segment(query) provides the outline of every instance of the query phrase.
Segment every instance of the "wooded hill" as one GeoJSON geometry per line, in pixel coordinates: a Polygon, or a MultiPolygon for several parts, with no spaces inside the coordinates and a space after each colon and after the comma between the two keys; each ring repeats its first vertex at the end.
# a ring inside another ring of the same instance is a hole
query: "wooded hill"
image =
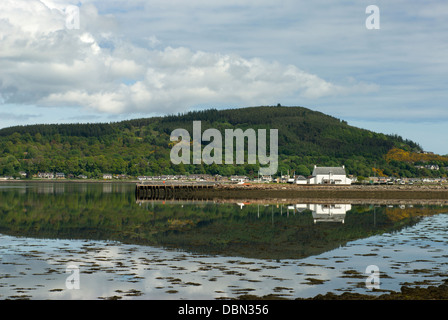
{"type": "MultiPolygon", "coordinates": [[[[162,117],[145,118],[112,123],[90,124],[62,124],[19,126],[0,129],[0,176],[15,176],[22,171],[32,175],[38,172],[59,172],[76,176],[82,174],[92,178],[101,177],[103,173],[126,174],[133,176],[145,175],[209,173],[227,176],[235,174],[257,176],[259,164],[227,165],[192,165],[173,165],[170,160],[170,152],[173,144],[170,140],[170,134],[175,129],[184,128],[192,135],[193,121],[201,121],[202,132],[208,128],[215,128],[221,131],[223,138],[225,129],[269,129],[278,129],[279,155],[278,174],[295,171],[296,174],[309,175],[314,165],[323,166],[345,166],[349,174],[360,176],[372,176],[375,171],[388,176],[405,177],[447,175],[443,167],[448,165],[448,157],[410,157],[421,153],[422,148],[416,143],[396,135],[387,135],[349,126],[347,122],[328,115],[301,107],[255,107],[221,110],[212,109],[162,117]],[[417,168],[416,164],[438,164],[442,169],[438,171],[417,168]],[[405,158],[397,156],[405,154],[405,158]]],[[[204,147],[210,142],[203,142],[204,147]]]]}

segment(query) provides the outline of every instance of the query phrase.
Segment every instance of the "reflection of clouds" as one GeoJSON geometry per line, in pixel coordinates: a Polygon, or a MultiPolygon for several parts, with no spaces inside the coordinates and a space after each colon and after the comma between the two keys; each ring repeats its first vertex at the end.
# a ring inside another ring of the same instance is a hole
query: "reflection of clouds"
{"type": "Polygon", "coordinates": [[[428,280],[429,275],[433,281],[441,281],[440,270],[444,270],[447,260],[448,237],[445,230],[448,226],[448,215],[440,214],[424,218],[419,224],[401,231],[376,236],[351,242],[342,247],[319,255],[297,260],[263,260],[235,257],[209,256],[159,248],[98,241],[56,240],[21,238],[0,235],[0,270],[1,280],[0,295],[1,299],[16,295],[19,288],[25,288],[23,293],[34,299],[95,299],[119,296],[125,299],[207,299],[236,296],[247,293],[261,296],[274,293],[283,294],[289,297],[309,297],[331,291],[337,293],[349,290],[366,294],[366,290],[362,285],[366,266],[374,264],[380,268],[381,289],[398,291],[402,283],[428,280]],[[80,265],[80,290],[67,290],[64,285],[68,275],[64,271],[69,264],[80,265]],[[359,276],[345,277],[344,271],[355,271],[359,276]],[[312,284],[307,279],[322,280],[323,284],[312,284]],[[427,273],[415,274],[411,271],[427,269],[427,273]],[[381,278],[382,273],[390,277],[381,278]]]}
{"type": "Polygon", "coordinates": [[[104,249],[97,251],[92,259],[93,262],[95,262],[104,267],[115,267],[114,260],[121,256],[120,249],[118,248],[113,248],[109,247],[106,249],[104,249]]]}
{"type": "Polygon", "coordinates": [[[150,293],[154,292],[158,290],[156,288],[164,286],[164,282],[160,279],[163,277],[163,273],[161,271],[157,270],[151,270],[146,272],[146,276],[143,282],[143,286],[145,290],[145,292],[150,293]]]}

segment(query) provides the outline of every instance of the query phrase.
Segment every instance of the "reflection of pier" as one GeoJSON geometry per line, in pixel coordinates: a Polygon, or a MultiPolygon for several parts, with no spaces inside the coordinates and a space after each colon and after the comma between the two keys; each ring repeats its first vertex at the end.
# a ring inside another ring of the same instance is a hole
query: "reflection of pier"
{"type": "Polygon", "coordinates": [[[147,200],[162,200],[189,199],[193,200],[196,199],[200,200],[203,199],[207,199],[207,195],[201,191],[206,191],[214,188],[215,184],[213,183],[180,183],[176,184],[172,183],[164,183],[162,184],[158,183],[156,184],[137,184],[135,192],[136,194],[136,198],[138,201],[147,200]]]}

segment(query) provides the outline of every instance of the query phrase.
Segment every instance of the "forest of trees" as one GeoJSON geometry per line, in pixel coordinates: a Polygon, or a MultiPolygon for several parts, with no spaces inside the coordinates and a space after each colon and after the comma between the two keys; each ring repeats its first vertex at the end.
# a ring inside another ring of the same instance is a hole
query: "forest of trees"
{"type": "Polygon", "coordinates": [[[345,165],[349,174],[360,176],[370,176],[377,172],[390,176],[402,177],[447,175],[443,167],[448,165],[448,157],[433,157],[420,158],[412,156],[421,153],[422,148],[416,143],[396,135],[387,135],[353,127],[339,119],[301,107],[279,107],[256,107],[221,110],[212,109],[162,117],[138,119],[112,123],[90,124],[61,124],[18,126],[0,130],[0,176],[18,176],[19,172],[25,172],[31,175],[41,172],[59,172],[76,176],[85,175],[90,178],[100,178],[103,173],[124,174],[132,176],[170,174],[191,174],[204,173],[228,176],[233,174],[254,176],[258,173],[259,164],[227,165],[173,165],[170,160],[170,151],[173,144],[169,138],[173,129],[184,128],[191,133],[193,121],[200,120],[202,124],[202,132],[208,128],[216,128],[222,132],[226,129],[278,129],[279,147],[279,162],[278,173],[290,171],[298,174],[309,175],[314,165],[323,166],[338,166],[345,165]],[[416,168],[416,164],[424,163],[438,164],[441,169],[437,171],[416,168]],[[399,157],[400,153],[406,157],[399,157]]]}

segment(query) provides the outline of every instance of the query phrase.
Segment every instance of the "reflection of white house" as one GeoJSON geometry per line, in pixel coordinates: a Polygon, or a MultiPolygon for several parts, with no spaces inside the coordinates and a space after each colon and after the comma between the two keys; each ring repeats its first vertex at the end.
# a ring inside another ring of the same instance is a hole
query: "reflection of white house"
{"type": "Polygon", "coordinates": [[[309,205],[307,204],[298,204],[294,205],[288,205],[287,207],[288,213],[289,215],[289,210],[293,210],[292,211],[295,215],[296,211],[298,213],[300,213],[304,211],[309,209],[309,205]]]}
{"type": "Polygon", "coordinates": [[[296,204],[295,207],[296,212],[300,213],[310,208],[308,207],[311,205],[307,204],[296,204]]]}
{"type": "Polygon", "coordinates": [[[319,222],[340,222],[344,223],[345,217],[347,211],[351,210],[351,204],[309,204],[309,208],[312,212],[314,223],[319,222]]]}
{"type": "Polygon", "coordinates": [[[292,210],[295,215],[295,212],[300,213],[306,210],[312,211],[314,223],[319,222],[340,222],[344,223],[346,214],[347,211],[351,210],[351,204],[296,204],[294,205],[288,205],[287,207],[289,215],[289,210],[292,210]]]}
{"type": "Polygon", "coordinates": [[[339,167],[319,167],[315,166],[312,175],[312,177],[308,179],[308,184],[330,184],[349,185],[352,183],[351,179],[346,176],[345,166],[339,167]]]}

